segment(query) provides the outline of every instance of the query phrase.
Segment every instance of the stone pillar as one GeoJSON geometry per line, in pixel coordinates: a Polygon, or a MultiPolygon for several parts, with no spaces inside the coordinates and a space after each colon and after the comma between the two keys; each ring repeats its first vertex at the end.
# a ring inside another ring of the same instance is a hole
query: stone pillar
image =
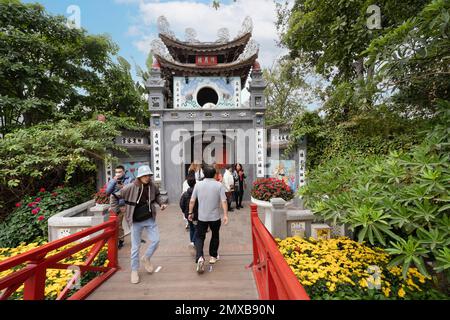
{"type": "Polygon", "coordinates": [[[150,72],[150,76],[146,84],[147,89],[149,93],[148,103],[149,105],[149,110],[151,114],[150,127],[151,135],[150,133],[152,147],[151,156],[151,161],[150,166],[154,173],[154,182],[160,186],[160,191],[163,198],[164,202],[168,202],[167,193],[165,189],[164,170],[165,153],[166,151],[164,147],[164,126],[162,114],[163,110],[167,108],[166,93],[166,82],[162,77],[159,63],[156,58],[150,72]]]}
{"type": "Polygon", "coordinates": [[[166,108],[167,102],[165,98],[165,81],[162,77],[161,72],[159,65],[157,63],[152,66],[149,79],[147,81],[146,85],[149,95],[148,101],[150,113],[153,110],[160,110],[166,108]]]}
{"type": "MultiPolygon", "coordinates": [[[[298,177],[299,187],[306,185],[306,156],[307,150],[306,137],[301,137],[300,142],[300,144],[298,148],[298,177]]],[[[297,206],[301,209],[304,209],[304,203],[302,197],[300,196],[298,200],[297,206]]]]}
{"type": "Polygon", "coordinates": [[[272,198],[270,201],[272,206],[271,211],[272,211],[270,216],[271,224],[271,230],[269,230],[274,238],[277,237],[282,239],[286,238],[287,234],[287,230],[286,219],[287,221],[286,201],[281,198],[272,198]]]}
{"type": "Polygon", "coordinates": [[[249,104],[250,108],[254,110],[254,118],[253,123],[255,130],[256,139],[255,144],[255,159],[251,159],[250,161],[254,161],[255,165],[254,173],[256,178],[263,178],[266,174],[265,170],[267,153],[266,136],[266,132],[264,128],[265,124],[265,119],[266,101],[264,91],[266,89],[267,85],[263,77],[263,73],[259,64],[256,60],[251,73],[251,80],[249,83],[250,100],[249,104]]]}
{"type": "Polygon", "coordinates": [[[255,62],[251,74],[251,80],[249,84],[250,100],[250,108],[261,109],[264,111],[266,109],[266,105],[265,96],[264,92],[267,86],[267,84],[263,77],[263,73],[258,62],[255,62]]]}

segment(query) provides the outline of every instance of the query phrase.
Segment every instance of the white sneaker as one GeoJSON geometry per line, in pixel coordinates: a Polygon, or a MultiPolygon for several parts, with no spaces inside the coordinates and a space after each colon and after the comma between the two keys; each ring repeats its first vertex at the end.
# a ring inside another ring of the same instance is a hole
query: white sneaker
{"type": "Polygon", "coordinates": [[[204,272],[204,259],[205,258],[201,257],[198,259],[197,266],[197,272],[200,274],[204,272]]]}
{"type": "Polygon", "coordinates": [[[139,283],[139,278],[138,271],[132,271],[131,274],[131,282],[132,284],[136,284],[139,283]]]}
{"type": "Polygon", "coordinates": [[[146,257],[145,256],[143,260],[144,262],[144,267],[147,272],[151,274],[152,272],[153,274],[154,268],[150,261],[150,258],[146,257]]]}
{"type": "Polygon", "coordinates": [[[209,264],[215,264],[219,259],[219,257],[215,258],[217,257],[210,257],[209,264]]]}

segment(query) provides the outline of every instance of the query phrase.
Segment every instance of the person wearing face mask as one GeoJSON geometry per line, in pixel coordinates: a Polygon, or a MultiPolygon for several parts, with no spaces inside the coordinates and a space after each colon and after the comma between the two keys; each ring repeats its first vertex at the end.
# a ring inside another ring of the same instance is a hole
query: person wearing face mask
{"type": "MultiPolygon", "coordinates": [[[[116,193],[120,190],[126,185],[130,183],[134,180],[132,177],[128,176],[123,165],[118,165],[115,170],[115,176],[109,181],[105,192],[109,196],[116,193]]],[[[124,236],[123,221],[125,210],[125,203],[122,198],[119,202],[119,206],[116,213],[118,215],[119,225],[119,237],[118,248],[121,249],[124,245],[124,236]]]]}

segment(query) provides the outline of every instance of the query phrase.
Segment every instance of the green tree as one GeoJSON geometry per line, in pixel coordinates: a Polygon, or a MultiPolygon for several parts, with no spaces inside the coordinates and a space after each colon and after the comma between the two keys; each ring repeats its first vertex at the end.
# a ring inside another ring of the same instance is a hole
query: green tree
{"type": "Polygon", "coordinates": [[[127,65],[120,58],[117,64],[111,60],[119,49],[107,35],[90,35],[84,29],[68,28],[65,17],[49,15],[40,4],[23,4],[18,1],[0,0],[0,84],[0,118],[2,122],[0,129],[3,135],[24,125],[28,127],[43,122],[56,120],[70,116],[76,119],[88,118],[97,111],[112,110],[117,116],[126,109],[128,115],[143,118],[143,98],[137,93],[127,65]]]}
{"type": "Polygon", "coordinates": [[[281,41],[290,51],[291,58],[302,56],[309,64],[314,66],[317,72],[336,84],[341,81],[347,81],[365,76],[372,71],[364,66],[365,55],[362,54],[373,40],[400,25],[407,19],[416,15],[429,0],[405,0],[401,1],[387,0],[377,1],[351,0],[336,1],[332,0],[319,0],[315,1],[303,0],[296,0],[291,10],[286,6],[279,5],[277,26],[281,36],[281,41]],[[379,6],[381,11],[381,29],[369,29],[367,23],[369,16],[366,12],[368,7],[373,4],[379,6]]]}
{"type": "MultiPolygon", "coordinates": [[[[306,65],[316,64],[316,71],[335,80],[322,92],[323,127],[313,131],[327,136],[328,141],[324,148],[321,144],[322,153],[315,153],[320,159],[314,159],[312,163],[319,163],[326,159],[352,150],[372,154],[385,154],[391,149],[408,149],[422,138],[421,132],[433,123],[438,99],[449,100],[450,79],[448,75],[448,54],[449,50],[448,29],[449,3],[441,0],[437,0],[408,9],[409,1],[396,2],[398,6],[394,13],[387,13],[383,18],[382,30],[361,29],[361,34],[371,35],[366,41],[361,41],[357,49],[346,52],[337,48],[332,49],[334,41],[355,38],[358,43],[357,25],[349,29],[344,28],[341,35],[330,31],[329,38],[322,40],[310,39],[311,43],[323,41],[323,47],[308,46],[308,42],[305,34],[301,34],[298,46],[285,41],[295,34],[295,30],[309,30],[310,19],[318,23],[330,11],[309,2],[296,6],[290,11],[290,15],[281,15],[285,21],[280,24],[285,42],[293,55],[301,56],[306,65]],[[363,72],[359,76],[350,64],[338,65],[340,59],[355,61],[357,56],[363,59],[363,72]],[[294,28],[293,21],[297,21],[298,25],[294,28]],[[337,57],[333,56],[332,50],[336,51],[337,57]],[[331,68],[321,68],[328,64],[331,68]],[[338,75],[333,78],[333,71],[338,75]]],[[[364,13],[369,3],[362,4],[359,0],[346,3],[338,2],[336,12],[347,12],[349,4],[359,3],[362,7],[356,7],[364,13]]],[[[299,118],[293,126],[293,135],[298,136],[303,134],[308,125],[299,118]]],[[[385,1],[379,4],[383,13],[394,4],[385,1]]],[[[319,146],[309,145],[309,147],[319,149],[319,146]]],[[[363,13],[361,19],[366,17],[363,13]]]]}
{"type": "Polygon", "coordinates": [[[265,92],[267,109],[266,114],[266,124],[273,125],[285,124],[287,119],[293,119],[304,111],[307,105],[312,102],[314,97],[312,93],[311,87],[306,80],[309,70],[305,69],[298,59],[293,60],[285,57],[278,61],[271,69],[264,70],[264,77],[267,83],[267,87],[265,92]]]}
{"type": "Polygon", "coordinates": [[[396,111],[406,114],[410,117],[426,117],[433,116],[436,112],[437,100],[450,100],[450,3],[445,0],[430,1],[416,16],[410,18],[397,27],[390,30],[382,36],[372,41],[369,47],[362,53],[370,58],[366,64],[377,70],[378,76],[382,78],[383,90],[394,92],[392,108],[396,111]]]}
{"type": "Polygon", "coordinates": [[[95,120],[86,120],[78,122],[71,122],[65,119],[49,124],[42,124],[17,130],[12,133],[6,134],[4,138],[0,140],[0,200],[0,210],[4,212],[11,208],[11,204],[20,201],[24,195],[36,193],[45,183],[45,187],[51,189],[64,182],[69,182],[79,174],[88,173],[91,177],[96,171],[98,162],[109,158],[109,150],[126,151],[114,143],[114,137],[120,135],[122,129],[142,129],[143,127],[136,126],[132,118],[118,117],[108,115],[106,122],[95,120]]]}

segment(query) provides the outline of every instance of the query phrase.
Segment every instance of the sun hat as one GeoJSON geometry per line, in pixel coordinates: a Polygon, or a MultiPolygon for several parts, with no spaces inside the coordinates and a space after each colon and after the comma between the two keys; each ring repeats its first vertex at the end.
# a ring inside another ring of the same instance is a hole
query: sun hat
{"type": "Polygon", "coordinates": [[[138,168],[138,173],[136,178],[139,178],[143,176],[149,175],[153,175],[153,173],[148,165],[143,165],[138,168]]]}

